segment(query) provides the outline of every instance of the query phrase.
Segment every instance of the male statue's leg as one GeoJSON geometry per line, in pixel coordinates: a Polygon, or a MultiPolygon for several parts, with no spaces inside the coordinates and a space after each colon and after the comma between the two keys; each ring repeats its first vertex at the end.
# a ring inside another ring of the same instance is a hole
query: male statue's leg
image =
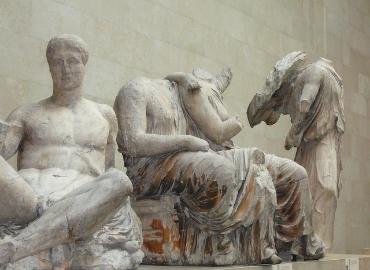
{"type": "Polygon", "coordinates": [[[336,131],[332,131],[321,139],[322,140],[316,142],[302,143],[297,150],[296,159],[297,162],[306,168],[309,175],[310,187],[313,199],[312,218],[314,232],[324,241],[326,250],[332,248],[335,216],[337,205],[338,193],[340,189],[340,179],[341,163],[338,156],[340,139],[336,131]]]}
{"type": "Polygon", "coordinates": [[[321,187],[316,187],[316,193],[314,199],[314,208],[312,214],[313,227],[315,232],[321,237],[325,244],[325,248],[331,250],[333,241],[333,236],[334,230],[333,232],[335,217],[335,211],[337,207],[337,195],[332,190],[325,189],[321,187]]]}
{"type": "Polygon", "coordinates": [[[26,224],[33,220],[37,217],[37,197],[32,189],[24,179],[6,162],[2,156],[0,156],[0,193],[1,191],[0,200],[0,224],[12,223],[19,224],[26,224]]]}
{"type": "Polygon", "coordinates": [[[0,245],[0,264],[16,261],[22,258],[38,253],[43,250],[90,236],[108,222],[119,209],[126,200],[128,195],[132,192],[132,186],[130,181],[124,173],[112,168],[107,172],[90,183],[84,185],[67,195],[44,212],[42,216],[33,222],[16,236],[11,244],[7,243],[0,245]],[[10,249],[12,245],[13,255],[8,252],[1,252],[10,249]]]}

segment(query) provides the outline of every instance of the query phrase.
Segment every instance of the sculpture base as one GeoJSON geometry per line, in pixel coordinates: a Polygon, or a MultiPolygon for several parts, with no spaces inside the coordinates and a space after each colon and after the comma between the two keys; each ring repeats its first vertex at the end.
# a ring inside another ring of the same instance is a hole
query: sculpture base
{"type": "Polygon", "coordinates": [[[139,270],[196,270],[194,269],[201,270],[314,270],[312,269],[321,270],[370,270],[370,256],[363,255],[337,254],[328,254],[326,257],[318,261],[295,262],[289,263],[283,263],[279,265],[267,266],[234,266],[212,267],[186,266],[154,266],[144,265],[140,266],[139,270]]]}
{"type": "Polygon", "coordinates": [[[186,213],[182,208],[178,197],[172,196],[162,196],[159,198],[144,199],[133,201],[132,204],[133,208],[140,218],[143,226],[143,245],[142,249],[145,255],[142,263],[150,265],[214,265],[235,265],[240,264],[249,265],[258,264],[261,260],[261,242],[259,238],[253,236],[258,235],[260,228],[258,222],[248,227],[241,227],[232,231],[227,234],[217,234],[206,231],[201,231],[188,220],[186,213]],[[219,252],[218,248],[225,248],[221,245],[223,240],[227,243],[228,239],[230,242],[228,252],[219,252]],[[236,242],[236,246],[232,243],[232,239],[236,242]]]}

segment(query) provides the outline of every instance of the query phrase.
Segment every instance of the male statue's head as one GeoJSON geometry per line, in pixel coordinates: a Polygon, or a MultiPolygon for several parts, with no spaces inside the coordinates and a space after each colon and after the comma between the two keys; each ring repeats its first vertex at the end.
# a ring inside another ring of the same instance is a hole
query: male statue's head
{"type": "Polygon", "coordinates": [[[53,82],[54,91],[63,92],[71,92],[78,89],[81,90],[85,72],[85,67],[89,56],[86,43],[78,36],[69,34],[63,34],[52,38],[47,45],[46,56],[53,82]]]}

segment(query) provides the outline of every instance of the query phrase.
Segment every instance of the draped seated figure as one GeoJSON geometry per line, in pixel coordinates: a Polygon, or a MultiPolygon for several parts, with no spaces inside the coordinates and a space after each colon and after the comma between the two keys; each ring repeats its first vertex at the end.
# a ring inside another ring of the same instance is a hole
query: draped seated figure
{"type": "Polygon", "coordinates": [[[117,123],[114,111],[111,107],[82,98],[82,86],[88,54],[85,43],[78,36],[68,35],[61,35],[50,40],[46,54],[53,82],[53,95],[36,103],[21,106],[11,113],[6,122],[0,122],[0,239],[0,268],[21,270],[38,269],[135,269],[140,263],[143,255],[140,249],[141,231],[139,220],[131,209],[128,196],[132,191],[132,184],[124,173],[114,168],[114,158],[116,145],[117,123]],[[6,161],[18,151],[18,171],[15,171],[6,161]]]}
{"type": "Polygon", "coordinates": [[[231,138],[241,131],[242,126],[237,118],[229,116],[222,102],[222,93],[229,85],[231,78],[231,71],[227,69],[214,76],[205,71],[195,70],[193,74],[179,73],[172,74],[163,79],[138,78],[128,83],[120,91],[114,104],[119,126],[117,141],[127,169],[127,173],[134,185],[135,202],[134,207],[143,223],[145,264],[187,265],[219,265],[273,263],[282,262],[277,253],[284,251],[293,253],[293,257],[302,257],[306,259],[316,259],[323,256],[322,242],[314,235],[311,225],[311,200],[306,170],[293,161],[265,153],[255,148],[234,148],[231,138]]]}

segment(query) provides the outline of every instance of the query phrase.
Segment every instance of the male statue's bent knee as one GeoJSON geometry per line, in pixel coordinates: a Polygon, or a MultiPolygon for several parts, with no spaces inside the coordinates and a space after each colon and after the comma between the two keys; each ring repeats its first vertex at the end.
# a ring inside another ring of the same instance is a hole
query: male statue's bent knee
{"type": "Polygon", "coordinates": [[[112,184],[111,185],[112,191],[117,192],[117,194],[123,197],[131,195],[133,191],[133,186],[130,180],[127,175],[123,172],[115,168],[111,168],[101,176],[103,179],[106,178],[110,179],[112,181],[107,181],[112,184]]]}

